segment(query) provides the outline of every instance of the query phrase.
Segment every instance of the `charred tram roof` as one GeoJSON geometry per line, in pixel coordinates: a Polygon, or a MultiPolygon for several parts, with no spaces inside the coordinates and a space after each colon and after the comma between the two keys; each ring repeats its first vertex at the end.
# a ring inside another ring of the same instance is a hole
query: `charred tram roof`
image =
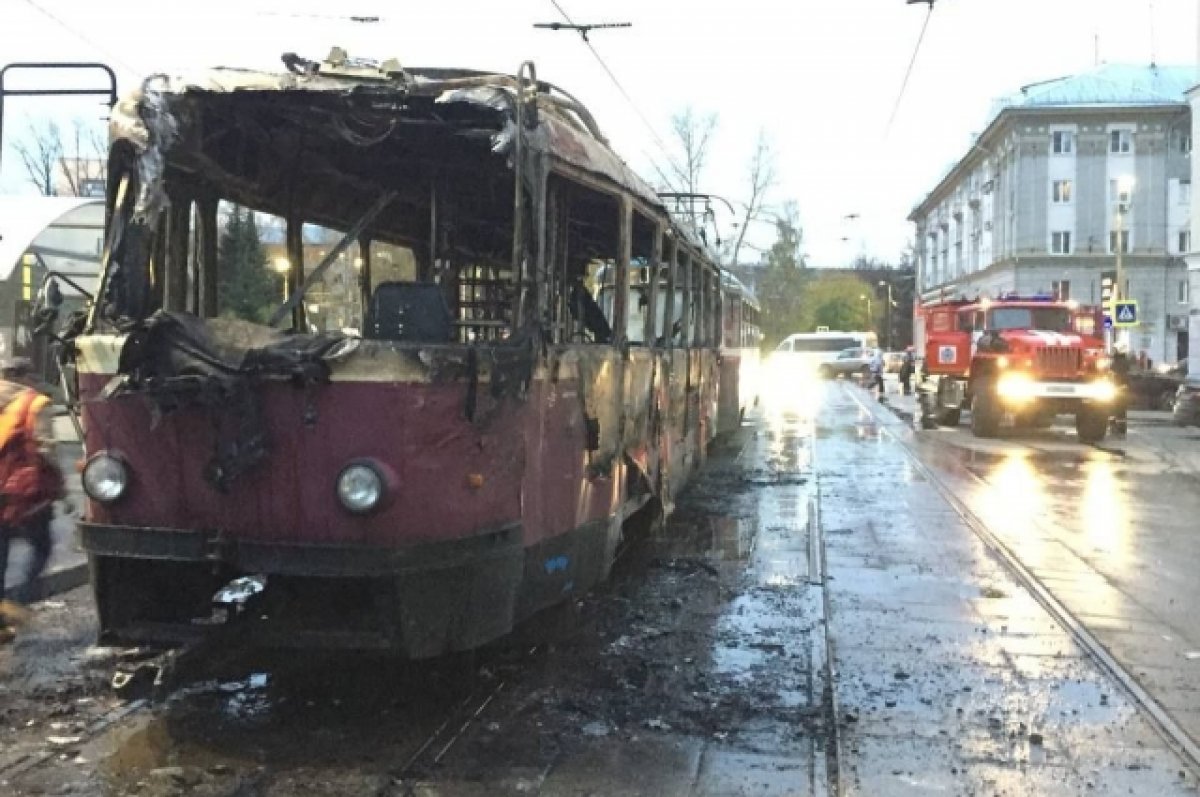
{"type": "MultiPolygon", "coordinates": [[[[430,182],[436,180],[460,202],[471,203],[461,215],[474,221],[480,246],[498,251],[511,244],[512,167],[519,98],[533,99],[524,109],[527,184],[550,169],[593,180],[612,191],[628,193],[646,207],[669,216],[656,193],[613,152],[585,106],[545,80],[522,83],[514,76],[460,69],[367,67],[344,59],[319,65],[287,54],[283,59],[292,71],[277,73],[217,67],[193,77],[153,76],[115,108],[111,125],[114,166],[137,164],[139,208],[143,217],[155,215],[171,192],[165,185],[182,185],[279,215],[297,214],[307,221],[336,226],[359,214],[384,189],[400,191],[394,205],[409,212],[389,212],[373,222],[370,232],[378,238],[416,242],[424,236],[430,182]]],[[[698,251],[706,248],[692,230],[672,224],[676,234],[698,251]]]]}

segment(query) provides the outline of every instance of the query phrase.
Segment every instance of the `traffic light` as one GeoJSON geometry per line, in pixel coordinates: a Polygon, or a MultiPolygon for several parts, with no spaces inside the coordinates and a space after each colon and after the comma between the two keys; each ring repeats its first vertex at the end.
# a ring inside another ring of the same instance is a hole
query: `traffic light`
{"type": "Polygon", "coordinates": [[[1100,288],[1100,295],[1104,324],[1104,328],[1111,328],[1113,324],[1113,312],[1116,299],[1117,277],[1116,271],[1106,271],[1101,273],[1100,288]]]}

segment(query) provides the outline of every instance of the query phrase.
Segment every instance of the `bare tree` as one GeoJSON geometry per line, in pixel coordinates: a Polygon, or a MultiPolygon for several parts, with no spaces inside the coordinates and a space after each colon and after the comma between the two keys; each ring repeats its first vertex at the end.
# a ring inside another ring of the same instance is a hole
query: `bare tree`
{"type": "Polygon", "coordinates": [[[106,177],[106,140],[101,132],[76,118],[66,136],[55,120],[46,120],[39,124],[31,121],[24,134],[14,145],[26,171],[27,178],[44,196],[53,196],[61,193],[71,196],[82,196],[89,185],[106,177]],[[60,176],[61,182],[55,179],[60,176]]]}
{"type": "Polygon", "coordinates": [[[74,119],[71,137],[62,148],[63,154],[59,162],[60,170],[70,195],[82,197],[88,184],[104,180],[106,175],[106,140],[102,133],[95,128],[85,125],[81,119],[74,119]]]}
{"type": "Polygon", "coordinates": [[[736,266],[750,224],[761,219],[766,195],[775,182],[775,158],[765,131],[760,130],[749,166],[749,198],[743,205],[744,212],[736,240],[732,248],[731,265],[736,266]]]}
{"type": "Polygon", "coordinates": [[[673,159],[670,165],[675,177],[682,182],[682,190],[688,193],[696,193],[699,189],[699,182],[707,157],[710,141],[717,124],[717,114],[699,115],[689,106],[671,117],[672,130],[680,149],[682,164],[673,159]]]}
{"type": "Polygon", "coordinates": [[[30,122],[23,138],[15,142],[14,146],[25,168],[28,180],[45,196],[55,196],[54,176],[58,165],[62,157],[62,144],[59,126],[52,120],[47,120],[41,125],[30,122]]]}

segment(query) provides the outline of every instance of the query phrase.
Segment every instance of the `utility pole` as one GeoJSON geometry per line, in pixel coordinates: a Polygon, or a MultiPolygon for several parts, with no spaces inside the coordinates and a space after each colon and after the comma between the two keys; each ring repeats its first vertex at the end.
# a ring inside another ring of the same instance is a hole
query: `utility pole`
{"type": "MultiPolygon", "coordinates": [[[[1114,289],[1114,300],[1118,301],[1127,299],[1125,287],[1123,264],[1124,244],[1126,235],[1125,228],[1125,213],[1132,205],[1135,182],[1133,178],[1121,177],[1117,179],[1116,235],[1116,258],[1115,262],[1116,282],[1114,289]],[[1128,193],[1128,201],[1123,200],[1128,193]]],[[[1116,329],[1114,336],[1114,347],[1118,339],[1123,333],[1116,329]]]]}
{"type": "Polygon", "coordinates": [[[893,330],[892,311],[894,304],[892,292],[892,286],[890,282],[882,280],[877,285],[886,288],[887,298],[886,315],[885,348],[889,351],[893,349],[893,330]]]}

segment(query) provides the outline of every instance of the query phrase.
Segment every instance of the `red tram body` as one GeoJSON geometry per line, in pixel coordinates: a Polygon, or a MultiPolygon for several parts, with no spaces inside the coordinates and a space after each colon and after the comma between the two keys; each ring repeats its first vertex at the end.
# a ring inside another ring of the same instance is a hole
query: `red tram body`
{"type": "Polygon", "coordinates": [[[286,74],[217,69],[192,80],[153,78],[114,110],[110,161],[109,228],[100,293],[89,315],[71,324],[67,357],[85,433],[87,510],[80,537],[90,559],[104,640],[183,640],[205,632],[213,621],[213,594],[235,579],[254,575],[264,587],[242,614],[263,644],[386,649],[419,658],[476,647],[508,632],[517,621],[605,579],[630,518],[664,516],[718,430],[721,333],[747,347],[747,332],[723,326],[722,276],[694,230],[673,220],[655,194],[613,154],[583,106],[524,67],[516,77],[352,61],[336,50],[324,63],[285,56],[286,74]],[[264,230],[277,223],[284,242],[277,263],[285,302],[247,319],[227,277],[237,265],[223,241],[236,223],[264,230]]]}

